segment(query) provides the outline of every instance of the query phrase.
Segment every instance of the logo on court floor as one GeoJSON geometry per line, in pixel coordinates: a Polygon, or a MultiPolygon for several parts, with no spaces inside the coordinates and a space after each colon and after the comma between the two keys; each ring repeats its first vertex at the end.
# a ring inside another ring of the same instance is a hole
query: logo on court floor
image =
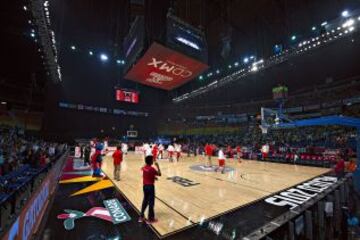
{"type": "Polygon", "coordinates": [[[176,183],[184,187],[188,187],[198,185],[201,183],[192,182],[194,181],[181,177],[177,176],[172,176],[174,177],[168,177],[167,180],[171,180],[176,183]]]}
{"type": "Polygon", "coordinates": [[[303,204],[307,201],[316,196],[320,193],[329,188],[336,183],[338,179],[335,177],[325,176],[321,176],[323,177],[318,177],[311,180],[303,183],[287,190],[279,193],[278,194],[265,199],[265,203],[266,202],[272,205],[283,207],[287,206],[291,209],[303,204]]]}
{"type": "MultiPolygon", "coordinates": [[[[208,166],[200,164],[196,165],[189,166],[191,167],[189,168],[195,171],[208,172],[215,172],[217,170],[218,166],[212,165],[213,166],[208,166]]],[[[227,166],[225,166],[224,171],[225,173],[228,172],[234,171],[235,169],[231,167],[227,166]]]]}
{"type": "Polygon", "coordinates": [[[101,207],[94,207],[90,209],[86,212],[79,211],[77,210],[65,209],[63,214],[60,214],[56,217],[59,219],[64,219],[63,225],[66,230],[70,230],[74,229],[75,225],[75,220],[85,217],[94,217],[116,224],[126,222],[131,220],[131,218],[121,204],[117,199],[112,199],[108,200],[103,201],[105,208],[101,207]]]}

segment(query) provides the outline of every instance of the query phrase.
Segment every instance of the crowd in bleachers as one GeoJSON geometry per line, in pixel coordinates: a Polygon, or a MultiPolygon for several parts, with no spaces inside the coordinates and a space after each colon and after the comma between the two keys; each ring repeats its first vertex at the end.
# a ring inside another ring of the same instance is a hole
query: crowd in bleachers
{"type": "Polygon", "coordinates": [[[266,134],[263,134],[258,126],[254,125],[243,129],[242,131],[232,135],[205,135],[177,136],[177,139],[183,142],[183,149],[190,153],[201,154],[206,143],[214,144],[216,146],[225,148],[229,158],[235,156],[237,147],[241,147],[241,153],[244,158],[250,159],[269,160],[302,164],[325,166],[329,166],[334,163],[340,158],[347,160],[355,156],[356,148],[356,131],[351,128],[331,126],[332,127],[311,127],[288,129],[273,129],[266,134]]]}
{"type": "Polygon", "coordinates": [[[17,169],[23,165],[28,165],[35,168],[45,166],[56,154],[59,149],[59,144],[42,141],[32,137],[26,137],[21,129],[11,128],[2,128],[0,131],[0,176],[3,176],[12,172],[17,169]]]}
{"type": "Polygon", "coordinates": [[[42,179],[46,176],[48,171],[52,165],[66,149],[66,145],[62,144],[45,142],[34,137],[26,136],[23,130],[15,128],[0,127],[0,211],[1,215],[0,222],[0,234],[10,224],[19,213],[31,195],[32,192],[36,190],[42,179]]]}

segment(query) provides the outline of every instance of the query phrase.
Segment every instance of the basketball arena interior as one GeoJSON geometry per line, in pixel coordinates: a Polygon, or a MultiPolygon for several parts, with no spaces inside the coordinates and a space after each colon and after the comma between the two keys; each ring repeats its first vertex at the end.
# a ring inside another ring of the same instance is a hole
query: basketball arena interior
{"type": "Polygon", "coordinates": [[[360,239],[360,158],[360,81],[360,0],[352,0],[110,0],[8,0],[1,3],[1,8],[0,127],[0,240],[251,240],[331,240],[360,239]]]}

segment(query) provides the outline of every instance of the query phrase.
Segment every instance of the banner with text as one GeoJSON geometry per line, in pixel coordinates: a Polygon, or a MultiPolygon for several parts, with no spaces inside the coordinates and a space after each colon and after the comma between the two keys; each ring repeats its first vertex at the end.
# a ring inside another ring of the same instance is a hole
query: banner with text
{"type": "Polygon", "coordinates": [[[150,86],[167,90],[171,90],[184,84],[193,79],[207,69],[207,65],[161,45],[157,43],[153,43],[141,59],[129,70],[125,76],[126,79],[132,80],[150,86]]]}

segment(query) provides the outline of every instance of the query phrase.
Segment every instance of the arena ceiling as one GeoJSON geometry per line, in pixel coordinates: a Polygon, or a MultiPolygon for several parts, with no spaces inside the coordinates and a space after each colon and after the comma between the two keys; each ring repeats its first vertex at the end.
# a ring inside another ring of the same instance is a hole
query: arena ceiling
{"type": "MultiPolygon", "coordinates": [[[[231,0],[112,0],[105,1],[88,0],[51,0],[50,5],[51,19],[56,36],[58,52],[67,51],[69,44],[77,44],[81,47],[97,47],[109,51],[115,57],[121,55],[122,41],[134,16],[139,15],[151,16],[155,22],[157,17],[162,16],[171,5],[179,17],[191,24],[204,30],[207,38],[209,50],[209,65],[214,66],[222,65],[241,57],[245,54],[254,54],[260,56],[269,55],[274,44],[287,42],[292,34],[301,34],[309,30],[314,23],[319,23],[327,19],[335,18],[341,10],[346,8],[350,9],[359,7],[360,3],[354,0],[319,0],[315,1],[307,0],[298,1],[282,0],[259,0],[255,1],[231,0]]],[[[22,8],[28,1],[20,0],[18,1],[5,1],[1,10],[1,19],[4,24],[1,30],[1,45],[3,56],[2,67],[0,71],[0,99],[27,108],[41,110],[45,96],[46,70],[43,65],[37,44],[31,36],[30,14],[22,8]]]]}

